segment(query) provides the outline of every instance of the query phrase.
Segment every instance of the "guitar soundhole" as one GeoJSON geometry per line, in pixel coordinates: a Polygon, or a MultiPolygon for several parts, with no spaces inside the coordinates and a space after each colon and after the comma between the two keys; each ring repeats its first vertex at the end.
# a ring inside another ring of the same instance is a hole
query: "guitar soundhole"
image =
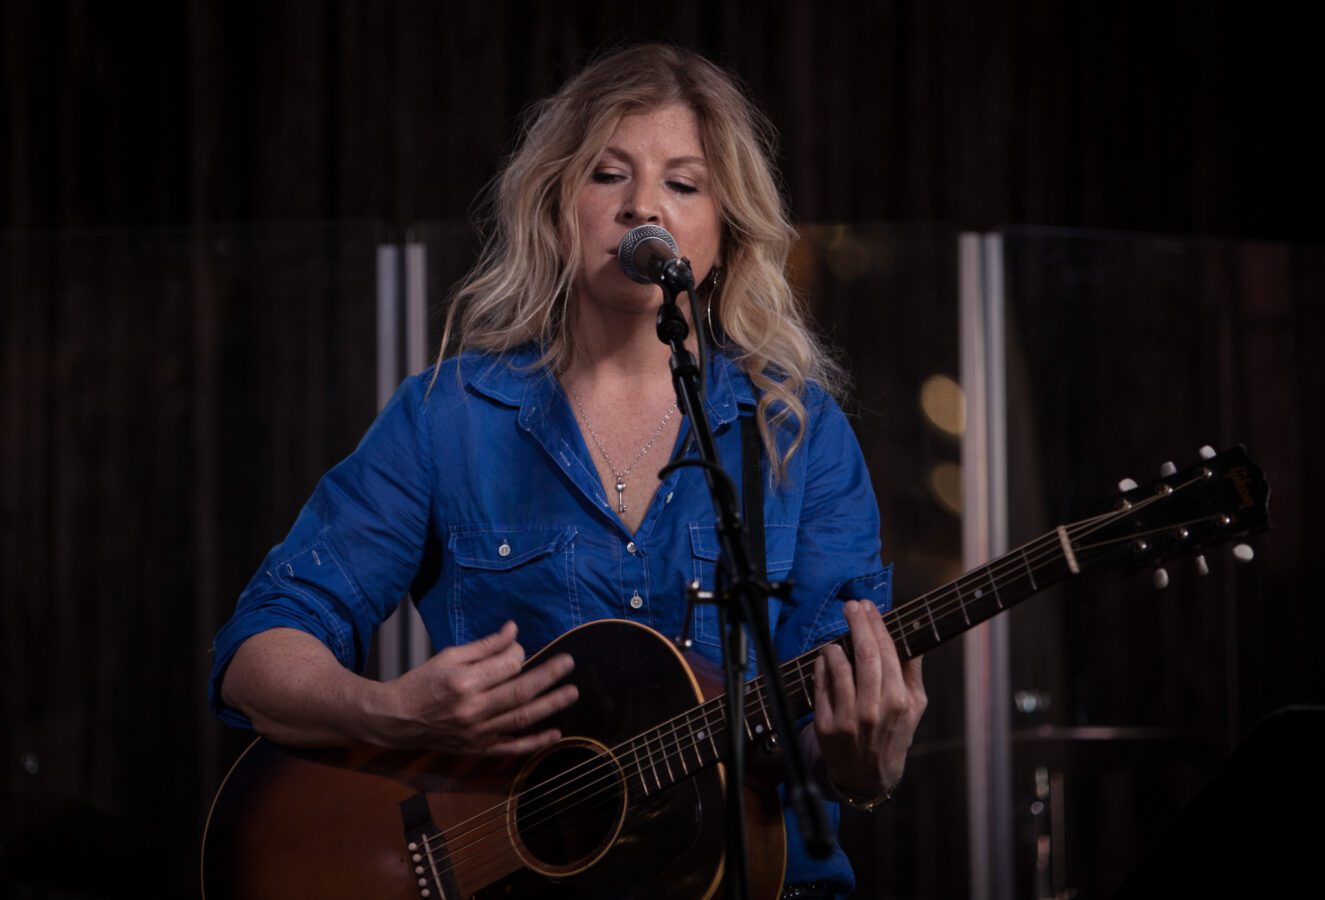
{"type": "Polygon", "coordinates": [[[620,768],[602,747],[582,739],[555,746],[544,755],[533,760],[517,782],[512,807],[515,829],[527,863],[532,868],[550,875],[566,875],[582,870],[594,862],[609,848],[619,829],[625,813],[625,786],[620,768]]]}

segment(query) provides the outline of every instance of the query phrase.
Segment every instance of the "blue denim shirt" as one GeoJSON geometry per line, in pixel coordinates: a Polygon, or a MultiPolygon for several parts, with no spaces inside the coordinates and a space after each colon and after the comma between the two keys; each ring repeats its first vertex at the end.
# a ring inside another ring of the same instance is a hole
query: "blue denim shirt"
{"type": "MultiPolygon", "coordinates": [[[[354,452],[324,476],[283,542],[273,549],[239,599],[237,611],[215,638],[210,702],[226,724],[252,727],[242,713],[224,706],[216,686],[237,647],[253,634],[276,627],[298,628],[322,640],[346,667],[362,672],[374,631],[409,592],[415,600],[435,648],[468,642],[494,632],[509,618],[518,623],[521,642],[530,655],[569,629],[602,618],[628,619],[674,636],[684,623],[686,583],[694,578],[711,587],[718,553],[712,505],[701,469],[681,468],[664,479],[634,535],[622,524],[603,488],[566,396],[531,348],[500,356],[469,354],[445,362],[434,385],[431,371],[406,379],[354,452]]],[[[810,427],[783,480],[765,491],[766,553],[769,578],[795,581],[790,602],[768,601],[777,653],[784,660],[806,652],[846,630],[841,600],[866,597],[887,610],[891,599],[891,570],[880,565],[878,509],[859,447],[840,407],[820,389],[810,385],[805,399],[810,427]]],[[[715,353],[709,364],[707,406],[721,460],[740,489],[741,431],[737,417],[754,413],[755,397],[749,382],[732,360],[715,353]]],[[[854,880],[843,853],[821,863],[805,857],[793,820],[788,819],[788,882],[831,880],[848,890],[854,880]]],[[[717,662],[721,656],[716,607],[702,604],[695,611],[692,632],[696,652],[717,662]]],[[[784,447],[794,437],[788,427],[778,437],[784,447]]],[[[678,443],[687,441],[689,423],[683,423],[678,443]]]]}

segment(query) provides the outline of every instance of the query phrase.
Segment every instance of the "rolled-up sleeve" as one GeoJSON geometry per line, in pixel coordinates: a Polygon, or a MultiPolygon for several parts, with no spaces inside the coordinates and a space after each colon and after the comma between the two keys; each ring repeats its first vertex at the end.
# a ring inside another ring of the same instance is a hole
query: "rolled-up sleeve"
{"type": "Polygon", "coordinates": [[[286,627],[304,631],[322,641],[345,667],[362,672],[374,630],[393,612],[419,568],[427,538],[432,478],[432,453],[428,453],[426,375],[413,377],[401,386],[353,452],[322,478],[285,539],[271,551],[240,597],[234,615],[215,637],[209,695],[213,710],[227,724],[249,728],[248,718],[223,704],[219,684],[236,650],[249,636],[274,628],[286,627]]]}
{"type": "Polygon", "coordinates": [[[831,398],[817,390],[807,396],[810,422],[804,450],[804,497],[799,521],[794,565],[790,575],[796,602],[785,607],[776,632],[777,651],[782,660],[800,655],[848,630],[841,605],[847,599],[866,599],[885,612],[891,607],[892,568],[880,563],[880,522],[877,502],[860,446],[843,412],[831,398]]]}

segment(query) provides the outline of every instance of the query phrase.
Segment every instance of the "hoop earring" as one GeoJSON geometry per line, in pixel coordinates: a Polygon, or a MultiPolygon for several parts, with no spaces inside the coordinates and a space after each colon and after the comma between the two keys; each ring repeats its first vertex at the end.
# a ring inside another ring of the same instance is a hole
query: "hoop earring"
{"type": "Polygon", "coordinates": [[[721,271],[720,267],[716,266],[711,271],[709,278],[710,286],[708,292],[708,301],[705,316],[709,334],[716,337],[716,332],[714,329],[712,319],[712,312],[716,294],[720,283],[720,275],[721,271]]]}

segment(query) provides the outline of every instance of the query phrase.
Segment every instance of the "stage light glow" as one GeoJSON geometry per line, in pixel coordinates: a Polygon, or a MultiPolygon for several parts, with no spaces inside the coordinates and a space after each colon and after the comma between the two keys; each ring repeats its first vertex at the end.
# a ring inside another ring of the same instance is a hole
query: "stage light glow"
{"type": "Polygon", "coordinates": [[[945,462],[937,464],[929,473],[928,484],[931,493],[939,505],[957,517],[962,516],[962,481],[961,468],[957,463],[945,462]]]}
{"type": "Polygon", "coordinates": [[[964,433],[966,422],[966,414],[964,393],[959,385],[950,377],[940,374],[935,374],[926,379],[920,390],[920,406],[927,420],[938,429],[948,434],[959,437],[964,433]]]}

